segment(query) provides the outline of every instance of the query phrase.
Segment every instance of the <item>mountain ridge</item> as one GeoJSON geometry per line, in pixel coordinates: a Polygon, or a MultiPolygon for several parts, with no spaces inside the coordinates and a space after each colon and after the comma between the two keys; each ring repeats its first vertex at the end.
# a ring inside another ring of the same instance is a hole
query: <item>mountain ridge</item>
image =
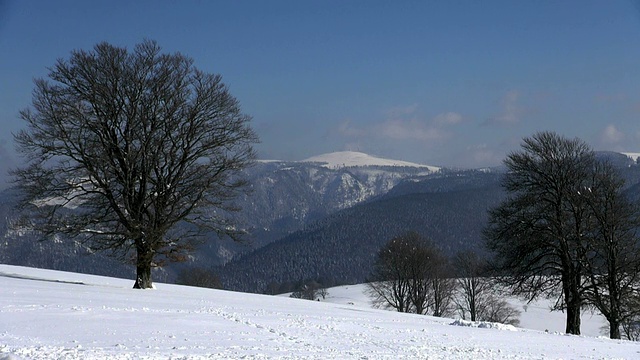
{"type": "Polygon", "coordinates": [[[340,151],[338,152],[326,153],[310,157],[302,161],[303,162],[321,163],[324,166],[328,168],[337,169],[347,167],[363,167],[367,166],[396,167],[408,167],[425,168],[432,172],[436,172],[440,170],[440,167],[415,163],[406,161],[391,159],[377,157],[365,153],[352,151],[340,151]]]}

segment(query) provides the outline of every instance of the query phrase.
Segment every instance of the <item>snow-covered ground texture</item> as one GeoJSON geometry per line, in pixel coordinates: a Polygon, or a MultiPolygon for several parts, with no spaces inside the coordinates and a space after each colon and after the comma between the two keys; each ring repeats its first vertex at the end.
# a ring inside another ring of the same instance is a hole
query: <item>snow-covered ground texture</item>
{"type": "Polygon", "coordinates": [[[408,167],[427,168],[431,171],[439,171],[440,168],[433,166],[424,165],[405,161],[385,159],[372,156],[364,153],[352,151],[341,151],[314,156],[303,161],[306,162],[312,162],[323,163],[323,166],[333,169],[345,167],[366,166],[380,166],[403,167],[408,167]]]}
{"type": "Polygon", "coordinates": [[[569,336],[556,333],[499,326],[484,326],[446,319],[371,309],[358,286],[330,289],[330,302],[315,302],[282,297],[248,294],[160,284],[153,290],[134,290],[130,280],[0,265],[0,359],[316,359],[632,359],[640,359],[640,343],[585,336],[569,336]]]}

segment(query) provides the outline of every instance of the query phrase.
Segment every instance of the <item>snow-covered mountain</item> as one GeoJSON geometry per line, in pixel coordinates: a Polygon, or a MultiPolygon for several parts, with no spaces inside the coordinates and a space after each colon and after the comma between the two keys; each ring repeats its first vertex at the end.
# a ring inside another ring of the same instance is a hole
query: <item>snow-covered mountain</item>
{"type": "Polygon", "coordinates": [[[376,196],[384,194],[401,182],[410,179],[421,179],[440,172],[440,168],[395,160],[383,159],[356,152],[338,152],[313,157],[303,161],[260,161],[246,172],[252,192],[240,201],[239,205],[242,209],[239,220],[251,231],[279,232],[278,236],[299,229],[311,221],[316,220],[336,211],[350,207],[376,196]],[[274,228],[275,223],[278,229],[274,228]]]}
{"type": "Polygon", "coordinates": [[[333,169],[337,169],[345,167],[361,167],[372,166],[395,167],[407,167],[422,168],[434,173],[441,169],[438,167],[403,161],[380,158],[360,152],[348,151],[342,151],[313,156],[303,161],[306,162],[314,162],[323,164],[323,166],[333,169]]]}
{"type": "Polygon", "coordinates": [[[638,162],[638,160],[640,157],[640,153],[636,153],[624,152],[626,153],[621,153],[629,158],[635,162],[638,162]]]}

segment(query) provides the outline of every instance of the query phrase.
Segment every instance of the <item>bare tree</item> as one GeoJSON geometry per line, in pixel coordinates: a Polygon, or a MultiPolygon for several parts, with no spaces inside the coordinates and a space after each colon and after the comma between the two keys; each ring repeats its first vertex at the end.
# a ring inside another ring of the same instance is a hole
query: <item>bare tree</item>
{"type": "Polygon", "coordinates": [[[486,260],[478,256],[476,252],[468,250],[457,253],[454,262],[454,266],[457,272],[458,294],[456,298],[456,304],[461,317],[472,321],[485,320],[478,317],[486,306],[492,292],[493,284],[490,278],[486,277],[488,268],[488,264],[486,260]]]}
{"type": "Polygon", "coordinates": [[[640,242],[636,232],[640,224],[640,211],[622,192],[624,181],[609,162],[596,159],[589,147],[579,139],[569,140],[552,133],[542,132],[524,140],[523,151],[511,154],[505,162],[510,171],[505,178],[504,186],[511,195],[505,202],[491,212],[489,226],[485,232],[489,247],[498,254],[499,267],[508,276],[500,277],[517,293],[533,298],[540,294],[553,295],[555,287],[561,289],[556,306],[567,310],[567,333],[579,334],[580,322],[580,310],[583,305],[591,305],[597,308],[609,322],[610,338],[621,338],[620,327],[626,319],[635,317],[634,303],[639,291],[638,282],[640,275],[640,242]]]}
{"type": "Polygon", "coordinates": [[[317,290],[317,294],[321,297],[322,297],[323,300],[326,299],[327,296],[329,296],[329,292],[328,291],[325,287],[321,287],[321,288],[317,290]]]}
{"type": "Polygon", "coordinates": [[[459,314],[465,320],[468,315],[470,321],[481,321],[498,322],[517,326],[519,323],[519,318],[520,312],[503,299],[496,290],[498,286],[497,282],[489,276],[489,262],[484,258],[482,258],[475,252],[469,250],[460,252],[454,258],[454,265],[457,271],[457,296],[455,300],[459,314]]]}
{"type": "Polygon", "coordinates": [[[402,236],[394,238],[381,248],[377,255],[372,274],[367,284],[367,291],[372,300],[373,305],[379,307],[387,307],[392,308],[400,312],[410,312],[412,305],[411,298],[411,283],[410,266],[406,258],[418,245],[418,238],[414,233],[407,236],[402,236]]]}
{"type": "Polygon", "coordinates": [[[640,310],[637,297],[635,303],[635,310],[634,314],[625,318],[621,323],[622,333],[627,340],[636,341],[640,341],[640,310]]]}
{"type": "Polygon", "coordinates": [[[499,278],[516,294],[522,295],[532,300],[538,296],[558,294],[557,308],[565,309],[567,314],[566,333],[580,334],[580,321],[581,309],[585,302],[586,281],[584,263],[587,228],[587,210],[578,194],[584,187],[594,163],[594,156],[588,145],[579,139],[570,140],[551,132],[541,132],[524,139],[521,151],[510,154],[505,161],[508,171],[502,184],[510,196],[501,204],[490,212],[490,221],[484,233],[489,248],[494,251],[497,260],[496,267],[506,275],[499,278]]]}
{"type": "Polygon", "coordinates": [[[430,313],[435,316],[445,316],[450,315],[453,292],[454,280],[449,277],[447,260],[431,243],[414,232],[410,232],[394,238],[379,251],[370,280],[367,284],[369,296],[373,299],[373,305],[393,308],[400,312],[412,312],[420,314],[430,313]]]}
{"type": "Polygon", "coordinates": [[[441,297],[438,295],[444,295],[438,291],[444,288],[439,280],[440,272],[445,260],[431,244],[414,232],[405,234],[404,260],[409,281],[409,300],[411,304],[412,312],[419,314],[426,314],[435,306],[437,306],[436,312],[441,309],[441,297]]]}
{"type": "Polygon", "coordinates": [[[493,294],[489,294],[483,303],[482,309],[480,310],[479,319],[481,321],[496,322],[511,325],[518,326],[520,322],[519,317],[521,312],[509,304],[506,300],[499,298],[493,294]]]}
{"type": "Polygon", "coordinates": [[[61,234],[87,242],[94,250],[106,250],[124,257],[134,255],[137,271],[136,288],[152,287],[151,268],[167,261],[182,261],[193,247],[194,241],[204,229],[237,238],[239,232],[224,214],[233,209],[230,203],[244,187],[238,172],[254,160],[253,144],[258,139],[249,125],[250,117],[241,113],[238,101],[231,95],[219,76],[203,72],[194,67],[192,59],[180,54],[161,54],[159,45],[152,41],[144,41],[131,51],[105,43],[98,44],[92,51],[74,51],[68,60],[61,59],[50,69],[49,80],[36,79],[32,106],[19,114],[29,127],[14,137],[27,162],[25,166],[14,171],[15,181],[25,194],[23,207],[32,211],[32,225],[46,235],[61,234]],[[187,222],[193,226],[176,226],[187,222]]]}
{"type": "Polygon", "coordinates": [[[428,304],[427,309],[431,315],[439,317],[448,317],[454,314],[454,299],[456,287],[456,280],[452,276],[452,272],[450,268],[448,259],[435,247],[430,248],[431,253],[429,259],[429,263],[424,274],[423,280],[429,285],[429,291],[427,295],[428,304]]]}
{"type": "Polygon", "coordinates": [[[301,285],[298,290],[294,291],[289,297],[309,300],[319,300],[319,298],[325,299],[328,294],[328,290],[316,281],[310,281],[301,285]]]}
{"type": "Polygon", "coordinates": [[[624,181],[608,162],[597,162],[594,166],[590,184],[581,192],[590,211],[591,231],[587,241],[588,255],[584,262],[590,284],[586,293],[587,300],[600,311],[609,323],[609,334],[612,339],[621,339],[621,324],[629,324],[638,314],[637,303],[640,292],[640,241],[637,235],[637,230],[640,225],[640,213],[637,205],[632,203],[622,192],[624,181]]]}

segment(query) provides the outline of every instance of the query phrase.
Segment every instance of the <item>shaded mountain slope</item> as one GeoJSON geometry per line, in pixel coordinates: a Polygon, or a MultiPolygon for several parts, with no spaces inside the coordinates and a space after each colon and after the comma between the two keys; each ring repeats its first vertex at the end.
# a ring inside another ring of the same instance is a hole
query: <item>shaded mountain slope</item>
{"type": "Polygon", "coordinates": [[[487,218],[487,209],[496,205],[502,199],[503,194],[494,174],[473,173],[473,177],[487,180],[490,176],[493,181],[479,181],[479,186],[470,185],[465,189],[440,192],[409,193],[386,197],[337,212],[303,230],[290,235],[279,241],[230,262],[220,272],[226,288],[243,291],[261,292],[271,283],[295,282],[307,279],[323,279],[329,283],[357,283],[365,281],[370,271],[373,260],[379,248],[391,238],[408,231],[415,231],[429,238],[449,256],[463,249],[482,249],[481,232],[487,218]]]}

